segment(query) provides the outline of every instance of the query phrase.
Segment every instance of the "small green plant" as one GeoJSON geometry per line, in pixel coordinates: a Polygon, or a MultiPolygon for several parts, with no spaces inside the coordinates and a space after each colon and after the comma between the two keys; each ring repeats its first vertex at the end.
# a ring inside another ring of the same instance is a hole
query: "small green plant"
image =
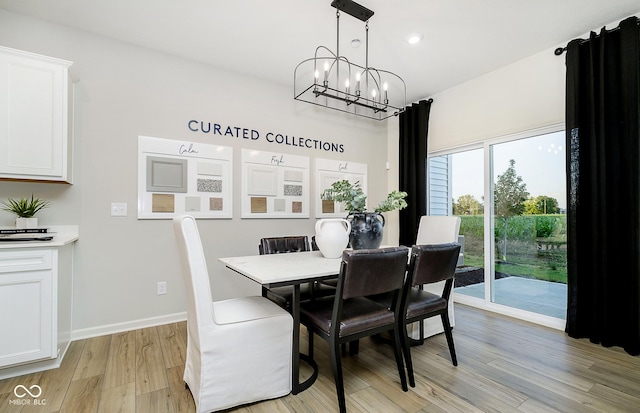
{"type": "MultiPolygon", "coordinates": [[[[359,182],[352,184],[347,180],[341,180],[334,183],[321,194],[321,199],[335,201],[341,203],[350,213],[361,212],[366,212],[366,196],[363,191],[359,182]]],[[[380,202],[374,211],[379,213],[402,209],[406,207],[407,203],[405,200],[407,192],[395,190],[388,194],[386,199],[380,202]]]]}
{"type": "Polygon", "coordinates": [[[20,218],[32,218],[37,212],[51,205],[49,201],[36,198],[32,194],[31,198],[21,198],[17,200],[8,197],[7,201],[2,201],[2,209],[15,214],[20,218]]]}

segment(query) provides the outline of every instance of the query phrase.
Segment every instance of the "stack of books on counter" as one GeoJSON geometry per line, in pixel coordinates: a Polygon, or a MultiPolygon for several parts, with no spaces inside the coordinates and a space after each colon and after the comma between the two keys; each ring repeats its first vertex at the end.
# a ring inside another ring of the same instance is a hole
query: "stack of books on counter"
{"type": "Polygon", "coordinates": [[[53,233],[48,232],[48,228],[28,228],[20,229],[13,227],[0,227],[0,242],[6,241],[7,242],[32,241],[51,241],[53,238],[53,233]]]}

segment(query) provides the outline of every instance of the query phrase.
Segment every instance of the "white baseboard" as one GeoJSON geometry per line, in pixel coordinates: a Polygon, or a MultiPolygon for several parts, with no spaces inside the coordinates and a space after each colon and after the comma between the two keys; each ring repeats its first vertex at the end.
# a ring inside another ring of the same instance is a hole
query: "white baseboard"
{"type": "Polygon", "coordinates": [[[74,341],[127,331],[150,327],[177,322],[185,321],[187,318],[186,312],[172,314],[130,321],[121,323],[111,324],[83,329],[72,330],[71,336],[71,340],[74,341]]]}
{"type": "Polygon", "coordinates": [[[67,341],[63,346],[58,349],[58,357],[32,362],[28,362],[21,364],[0,368],[0,380],[4,380],[10,378],[29,374],[52,369],[59,368],[62,360],[68,349],[70,342],[67,341]]]}

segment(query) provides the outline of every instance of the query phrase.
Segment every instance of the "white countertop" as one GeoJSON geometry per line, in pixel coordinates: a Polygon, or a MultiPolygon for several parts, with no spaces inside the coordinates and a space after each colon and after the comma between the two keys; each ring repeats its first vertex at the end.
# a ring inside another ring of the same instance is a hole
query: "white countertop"
{"type": "Polygon", "coordinates": [[[78,226],[72,225],[65,225],[63,226],[48,226],[48,232],[45,234],[53,235],[53,239],[49,241],[6,241],[0,242],[0,250],[5,249],[30,248],[43,248],[60,247],[76,241],[79,239],[79,235],[78,226]]]}

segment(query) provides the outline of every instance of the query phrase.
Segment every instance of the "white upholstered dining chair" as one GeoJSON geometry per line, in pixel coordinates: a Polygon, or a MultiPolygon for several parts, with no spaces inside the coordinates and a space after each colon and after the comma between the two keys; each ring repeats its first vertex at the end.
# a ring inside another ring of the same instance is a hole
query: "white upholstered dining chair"
{"type": "Polygon", "coordinates": [[[458,242],[459,230],[461,221],[459,217],[451,216],[422,216],[419,224],[417,237],[416,238],[416,244],[441,244],[454,242],[458,242]]]}
{"type": "Polygon", "coordinates": [[[181,260],[186,292],[188,336],[184,381],[193,395],[197,413],[221,410],[248,403],[280,397],[290,393],[292,380],[292,338],[293,320],[290,314],[266,298],[257,296],[237,298],[212,302],[208,270],[196,222],[193,217],[185,215],[174,218],[173,223],[181,260]]]}
{"type": "MultiPolygon", "coordinates": [[[[416,240],[416,245],[439,244],[453,243],[458,242],[460,223],[461,221],[459,217],[451,216],[425,216],[421,217],[419,224],[416,240]]],[[[421,322],[423,326],[422,331],[419,327],[420,323],[415,323],[410,333],[410,337],[420,340],[444,332],[443,324],[437,319],[428,319],[421,322]]],[[[445,285],[445,281],[424,286],[425,290],[435,294],[441,295],[445,285]]],[[[452,328],[455,324],[453,300],[449,300],[448,309],[448,315],[452,328]]]]}

